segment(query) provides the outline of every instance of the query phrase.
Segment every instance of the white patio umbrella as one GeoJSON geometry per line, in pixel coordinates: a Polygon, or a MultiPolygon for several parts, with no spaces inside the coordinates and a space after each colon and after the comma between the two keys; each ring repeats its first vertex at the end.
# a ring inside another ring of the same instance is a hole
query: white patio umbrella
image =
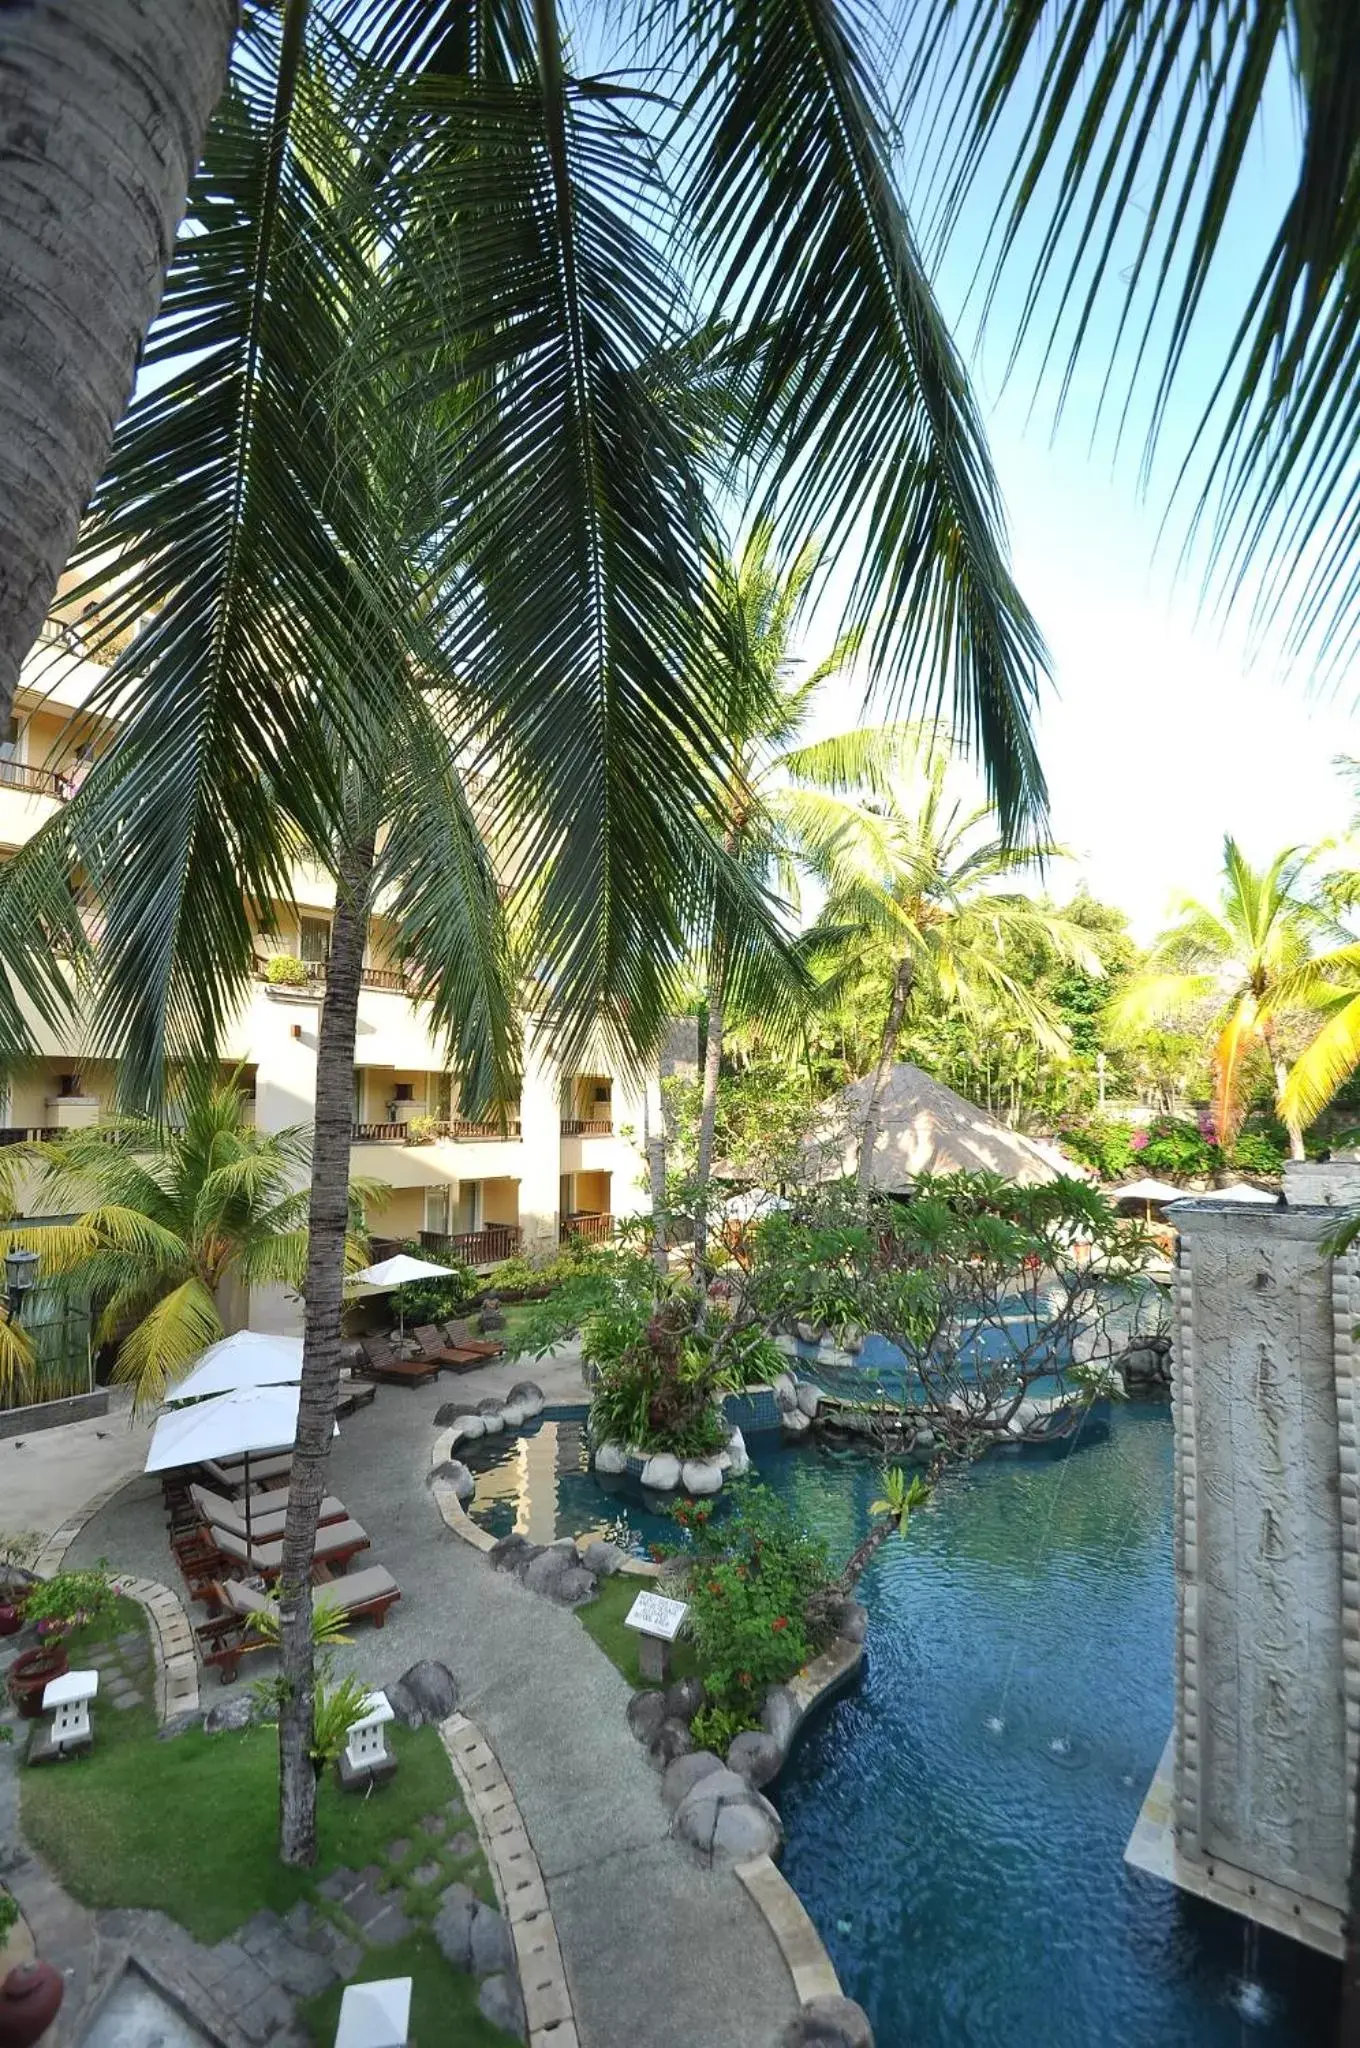
{"type": "Polygon", "coordinates": [[[1278,1197],[1271,1193],[1244,1182],[1238,1182],[1223,1188],[1209,1191],[1207,1198],[1212,1200],[1275,1205],[1278,1197]]]}
{"type": "MultiPolygon", "coordinates": [[[[418,1281],[457,1277],[456,1270],[414,1257],[405,1253],[400,1253],[357,1272],[349,1277],[348,1285],[362,1287],[372,1292],[384,1292],[398,1290],[408,1284],[418,1281]]],[[[404,1306],[398,1301],[400,1329],[404,1335],[404,1306]]]]}
{"type": "Polygon", "coordinates": [[[210,1460],[245,1455],[245,1518],[250,1542],[250,1455],[291,1446],[296,1434],[300,1391],[296,1384],[246,1387],[167,1410],[155,1424],[144,1469],[151,1473],[210,1460]]]}
{"type": "Polygon", "coordinates": [[[295,1385],[301,1380],[303,1344],[300,1338],[244,1330],[236,1332],[206,1348],[192,1372],[167,1393],[167,1402],[176,1404],[208,1396],[254,1387],[295,1385]]]}

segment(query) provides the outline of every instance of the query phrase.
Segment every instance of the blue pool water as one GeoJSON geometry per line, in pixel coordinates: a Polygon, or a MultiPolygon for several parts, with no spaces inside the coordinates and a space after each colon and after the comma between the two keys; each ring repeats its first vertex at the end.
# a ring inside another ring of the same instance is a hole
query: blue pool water
{"type": "MultiPolygon", "coordinates": [[[[905,1542],[884,1547],[861,1585],[873,1621],[865,1676],[806,1731],[775,1793],[789,1836],[783,1866],[816,1921],[848,1992],[867,2007],[881,2048],[1305,2048],[1333,2038],[1336,1966],[1297,1945],[1265,1935],[1124,1865],[1121,1857],[1171,1724],[1171,1423],[1164,1407],[1126,1406],[1098,1439],[1069,1453],[1010,1453],[948,1478],[905,1542]]],[[[605,1502],[584,1469],[581,1423],[559,1417],[517,1442],[483,1450],[476,1515],[501,1534],[518,1525],[536,1539],[605,1528],[641,1547],[670,1529],[629,1491],[605,1502]]],[[[871,1462],[758,1437],[751,1444],[760,1475],[843,1556],[862,1534],[879,1477],[871,1462]]]]}

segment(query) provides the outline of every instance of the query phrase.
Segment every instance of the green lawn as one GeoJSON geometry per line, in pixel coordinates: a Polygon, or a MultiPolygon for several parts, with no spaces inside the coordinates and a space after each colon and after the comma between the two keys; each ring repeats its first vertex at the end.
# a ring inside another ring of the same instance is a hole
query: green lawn
{"type": "MultiPolygon", "coordinates": [[[[639,1634],[625,1625],[624,1618],[639,1593],[651,1589],[651,1581],[621,1573],[600,1581],[596,1598],[576,1611],[578,1618],[598,1645],[634,1689],[653,1683],[642,1678],[638,1660],[639,1634]]],[[[672,1646],[671,1677],[675,1679],[696,1674],[698,1667],[694,1645],[683,1638],[672,1646]]]]}
{"type": "MultiPolygon", "coordinates": [[[[448,1968],[432,1938],[424,1934],[386,1949],[370,1951],[353,1981],[409,1976],[413,1979],[410,2031],[413,2039],[434,2048],[446,2043],[455,2048],[503,2048],[510,2038],[483,2018],[477,2007],[477,1981],[448,1968]]],[[[317,2044],[329,2048],[335,2037],[343,1988],[337,1983],[331,1990],[299,2006],[299,2014],[317,2044]]]]}

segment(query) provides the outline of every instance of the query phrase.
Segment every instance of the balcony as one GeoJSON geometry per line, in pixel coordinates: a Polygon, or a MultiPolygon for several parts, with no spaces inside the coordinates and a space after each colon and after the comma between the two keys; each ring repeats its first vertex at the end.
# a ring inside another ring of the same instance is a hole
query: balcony
{"type": "MultiPolygon", "coordinates": [[[[303,963],[304,979],[300,982],[268,983],[265,958],[257,957],[255,977],[286,994],[324,989],[328,964],[323,961],[308,961],[303,963]]],[[[366,966],[361,971],[361,987],[405,994],[413,994],[412,986],[401,969],[366,966]]]]}
{"type": "Polygon", "coordinates": [[[563,1244],[576,1240],[590,1242],[604,1242],[612,1236],[614,1231],[614,1218],[609,1213],[565,1218],[560,1222],[559,1241],[563,1244]]]}
{"type": "Polygon", "coordinates": [[[522,1239],[521,1226],[506,1224],[490,1224],[477,1231],[449,1235],[426,1231],[420,1233],[420,1244],[433,1258],[454,1266],[473,1267],[498,1263],[518,1253],[522,1239]]]}
{"type": "Polygon", "coordinates": [[[0,1127],[0,1147],[11,1146],[35,1142],[46,1142],[57,1138],[63,1134],[57,1127],[0,1127]]]}
{"type": "Polygon", "coordinates": [[[508,1120],[504,1125],[496,1121],[478,1121],[460,1118],[433,1120],[420,1116],[407,1122],[359,1123],[352,1125],[352,1141],[356,1143],[373,1142],[399,1142],[416,1145],[443,1140],[459,1142],[518,1140],[522,1133],[519,1119],[508,1120]]]}
{"type": "Polygon", "coordinates": [[[599,1136],[609,1137],[613,1135],[613,1125],[612,1118],[581,1119],[562,1117],[561,1122],[561,1136],[566,1137],[599,1136]]]}
{"type": "Polygon", "coordinates": [[[54,770],[9,759],[0,759],[0,788],[11,788],[25,793],[57,797],[64,800],[71,794],[71,785],[66,776],[54,770]]]}

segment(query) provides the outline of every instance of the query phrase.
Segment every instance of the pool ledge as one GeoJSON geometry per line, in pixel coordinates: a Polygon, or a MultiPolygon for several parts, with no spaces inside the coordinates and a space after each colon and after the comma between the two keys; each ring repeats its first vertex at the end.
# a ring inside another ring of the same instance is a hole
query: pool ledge
{"type": "MultiPolygon", "coordinates": [[[[484,1554],[494,1547],[496,1539],[471,1519],[460,1502],[452,1485],[434,1476],[442,1465],[454,1457],[453,1429],[449,1428],[438,1434],[432,1447],[430,1489],[442,1519],[452,1533],[484,1554]]],[[[660,1566],[650,1561],[626,1557],[618,1568],[622,1574],[651,1578],[659,1576],[660,1566]]]]}
{"type": "Polygon", "coordinates": [[[801,2006],[817,1998],[843,1996],[836,1970],[800,1897],[767,1855],[735,1866],[735,1874],[766,1921],[788,1969],[801,2006]]]}

